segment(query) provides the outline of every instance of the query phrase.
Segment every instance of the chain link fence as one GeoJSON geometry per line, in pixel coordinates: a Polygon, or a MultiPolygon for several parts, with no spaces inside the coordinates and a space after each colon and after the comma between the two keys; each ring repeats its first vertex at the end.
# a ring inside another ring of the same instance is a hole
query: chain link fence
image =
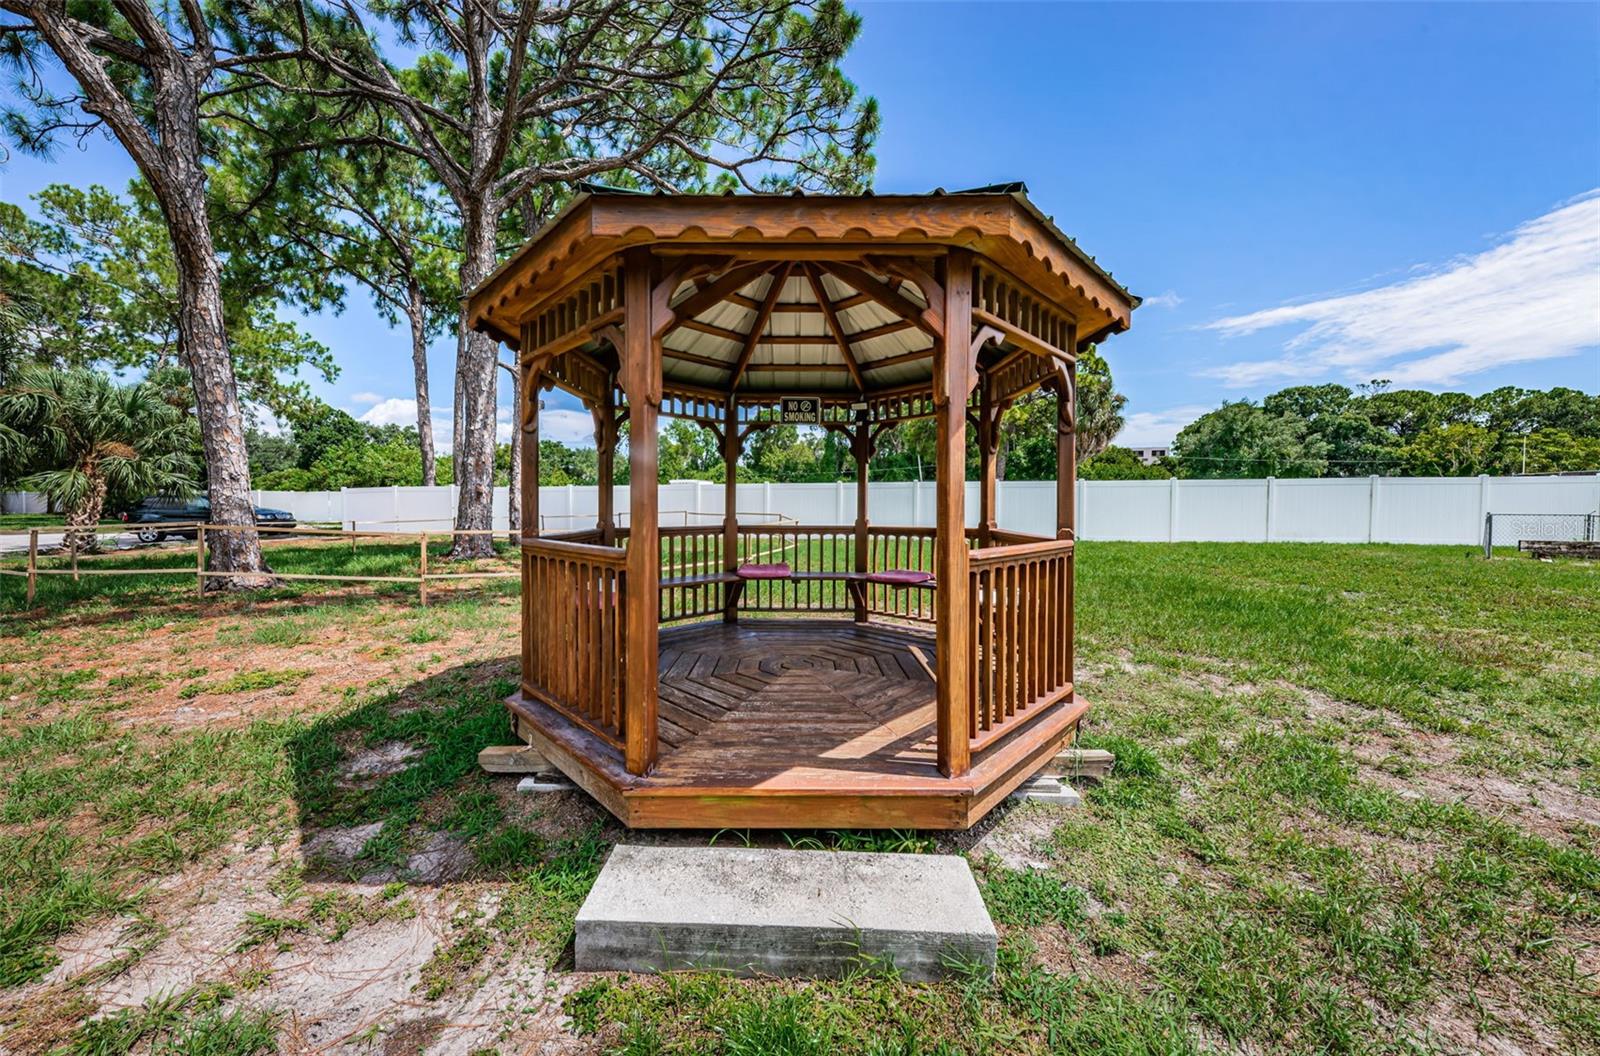
{"type": "Polygon", "coordinates": [[[1600,513],[1490,513],[1485,516],[1483,540],[1484,557],[1492,558],[1494,547],[1519,547],[1528,541],[1555,542],[1600,542],[1600,513]]]}

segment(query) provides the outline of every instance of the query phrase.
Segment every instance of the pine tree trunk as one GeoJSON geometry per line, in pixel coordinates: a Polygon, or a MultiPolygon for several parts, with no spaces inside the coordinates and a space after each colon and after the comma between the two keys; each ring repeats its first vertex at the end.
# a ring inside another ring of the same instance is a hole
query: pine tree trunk
{"type": "MultiPolygon", "coordinates": [[[[189,56],[163,33],[164,24],[140,9],[137,20],[149,46],[151,87],[147,105],[155,135],[137,112],[105,59],[94,52],[82,24],[67,17],[67,4],[7,5],[30,23],[76,81],[83,94],[82,108],[107,123],[146,179],[163,213],[174,253],[179,292],[179,355],[191,374],[209,484],[212,523],[254,527],[243,421],[224,323],[220,265],[206,207],[206,175],[202,159],[200,95],[215,71],[213,56],[203,50],[189,56]]],[[[255,531],[212,532],[210,569],[237,574],[208,581],[214,589],[250,589],[273,584],[255,531]]]]}
{"type": "Polygon", "coordinates": [[[419,284],[413,279],[408,282],[407,314],[410,321],[419,447],[422,465],[422,482],[424,486],[433,486],[437,483],[434,444],[431,425],[431,410],[426,352],[426,310],[419,284]]]}
{"type": "MultiPolygon", "coordinates": [[[[220,265],[206,206],[206,178],[201,159],[197,93],[157,109],[157,119],[167,151],[167,164],[160,181],[151,181],[172,238],[179,293],[179,355],[191,374],[208,481],[211,524],[254,527],[255,519],[243,417],[225,328],[220,265]]],[[[241,530],[208,532],[210,570],[234,574],[207,579],[208,590],[249,590],[274,585],[256,532],[241,530]]]]}
{"type": "MultiPolygon", "coordinates": [[[[457,530],[486,530],[492,528],[496,421],[495,377],[498,359],[496,342],[486,335],[466,330],[459,346],[456,379],[461,407],[461,419],[455,446],[459,467],[456,481],[459,491],[456,525],[457,530]]],[[[470,290],[494,268],[494,227],[480,214],[464,217],[463,232],[462,290],[470,290]]],[[[492,538],[487,535],[459,535],[451,551],[454,559],[492,556],[492,538]]]]}
{"type": "MultiPolygon", "coordinates": [[[[451,434],[452,442],[451,464],[452,468],[452,483],[459,483],[461,478],[461,441],[463,429],[461,387],[461,380],[458,372],[454,380],[452,395],[453,402],[451,434]]],[[[457,362],[458,368],[466,353],[465,348],[468,332],[463,325],[458,331],[457,362]]]]}
{"type": "MultiPolygon", "coordinates": [[[[193,379],[197,412],[208,479],[211,524],[255,526],[243,417],[224,327],[219,266],[204,216],[203,196],[193,205],[200,219],[189,224],[195,237],[175,244],[181,306],[179,325],[181,355],[193,379]]],[[[207,579],[207,590],[243,590],[264,588],[275,584],[262,552],[259,536],[253,530],[208,531],[208,570],[235,574],[207,579]]],[[[180,241],[174,223],[175,243],[180,241]]]]}

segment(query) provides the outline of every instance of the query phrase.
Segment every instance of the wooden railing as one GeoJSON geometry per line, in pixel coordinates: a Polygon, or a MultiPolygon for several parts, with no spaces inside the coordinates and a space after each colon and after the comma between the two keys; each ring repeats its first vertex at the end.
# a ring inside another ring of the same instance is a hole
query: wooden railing
{"type": "Polygon", "coordinates": [[[722,612],[726,584],[707,579],[723,572],[723,529],[721,525],[697,525],[686,527],[660,527],[661,563],[658,620],[664,622],[708,616],[722,612]],[[672,581],[689,581],[679,585],[672,581]]]}
{"type": "MultiPolygon", "coordinates": [[[[988,546],[993,547],[1009,546],[1051,541],[1052,537],[995,528],[990,531],[988,546]]],[[[969,538],[974,534],[969,529],[969,538]]]]}
{"type": "Polygon", "coordinates": [[[626,626],[628,598],[625,549],[542,537],[523,541],[523,691],[552,706],[620,750],[626,737],[624,689],[628,656],[626,626]]]}
{"type": "Polygon", "coordinates": [[[969,715],[973,751],[985,747],[1019,725],[1021,721],[1072,693],[1071,623],[1073,541],[1049,540],[974,549],[969,558],[969,627],[971,658],[969,681],[969,715]]]}

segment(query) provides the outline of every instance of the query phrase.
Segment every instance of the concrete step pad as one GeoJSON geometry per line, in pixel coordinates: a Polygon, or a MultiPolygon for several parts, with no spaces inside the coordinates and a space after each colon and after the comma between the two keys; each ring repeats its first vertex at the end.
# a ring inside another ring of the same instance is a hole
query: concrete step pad
{"type": "Polygon", "coordinates": [[[955,856],[729,848],[694,848],[621,845],[615,847],[576,919],[576,968],[581,971],[658,971],[696,969],[796,977],[832,977],[889,962],[909,981],[931,981],[953,973],[957,964],[975,965],[992,974],[998,938],[966,861],[955,856]]]}
{"type": "Polygon", "coordinates": [[[1083,803],[1081,796],[1070,784],[1058,777],[1040,776],[1031,779],[1012,792],[1010,798],[1015,800],[1050,803],[1063,806],[1079,806],[1083,803]]]}

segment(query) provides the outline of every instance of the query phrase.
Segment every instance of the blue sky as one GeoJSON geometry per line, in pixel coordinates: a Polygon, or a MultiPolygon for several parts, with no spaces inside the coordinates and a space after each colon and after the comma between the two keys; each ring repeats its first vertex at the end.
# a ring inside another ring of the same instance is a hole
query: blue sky
{"type": "MultiPolygon", "coordinates": [[[[1131,329],[1103,349],[1129,402],[1125,444],[1165,443],[1192,417],[1225,399],[1257,397],[1289,384],[1392,377],[1418,387],[1479,392],[1506,384],[1600,390],[1600,128],[1600,4],[972,4],[860,3],[866,27],[846,69],[883,108],[877,187],[888,193],[1024,179],[1036,203],[1146,301],[1131,329]]],[[[358,294],[343,316],[307,319],[307,328],[334,349],[344,372],[318,393],[354,413],[405,421],[410,376],[406,334],[386,329],[358,294]]],[[[96,144],[84,152],[67,146],[52,164],[14,155],[0,173],[0,196],[17,202],[51,181],[124,185],[133,170],[115,144],[96,144]]],[[[435,405],[448,413],[453,343],[441,340],[431,356],[435,405]]],[[[578,440],[587,415],[552,414],[554,431],[578,440]]]]}

